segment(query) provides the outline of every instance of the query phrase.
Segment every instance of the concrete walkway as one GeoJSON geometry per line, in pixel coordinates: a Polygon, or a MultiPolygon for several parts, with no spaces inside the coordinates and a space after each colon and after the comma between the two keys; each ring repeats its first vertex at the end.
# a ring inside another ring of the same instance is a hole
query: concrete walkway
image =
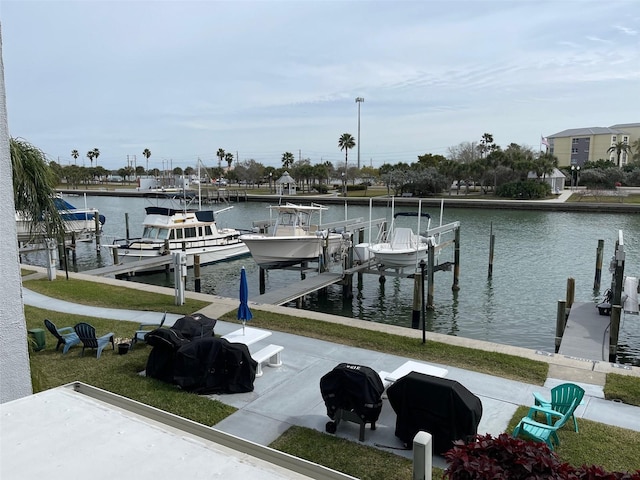
{"type": "MultiPolygon", "coordinates": [[[[411,359],[274,331],[270,337],[252,346],[251,351],[271,343],[283,346],[282,366],[277,368],[265,367],[263,376],[255,379],[253,392],[233,395],[211,395],[215,399],[238,408],[237,412],[215,425],[217,429],[263,445],[268,445],[294,424],[322,431],[329,420],[319,387],[320,378],[342,362],[369,366],[377,371],[392,371],[411,359]]],[[[575,412],[578,419],[583,418],[624,428],[640,431],[640,408],[603,399],[604,374],[611,371],[640,376],[640,368],[633,367],[623,373],[610,364],[592,364],[543,352],[429,333],[429,338],[442,342],[525,356],[550,363],[552,377],[541,387],[445,365],[432,365],[449,370],[446,378],[458,381],[482,400],[483,413],[477,433],[497,435],[504,432],[518,405],[532,405],[534,390],[548,396],[550,388],[567,380],[579,384],[586,390],[585,399],[575,412]]],[[[146,312],[90,307],[50,298],[23,288],[23,303],[45,309],[87,316],[139,322],[156,323],[164,312],[146,312]]],[[[364,443],[411,458],[411,451],[403,450],[400,440],[395,437],[395,412],[385,399],[376,431],[366,430],[364,443]]],[[[265,310],[303,316],[415,337],[422,334],[418,331],[311,312],[271,306],[251,304],[254,316],[265,310]]],[[[210,300],[212,304],[199,311],[213,319],[238,307],[238,300],[188,292],[188,297],[210,300]]],[[[87,276],[87,280],[106,282],[141,290],[150,290],[172,295],[172,289],[87,276]]],[[[348,422],[341,422],[336,435],[354,441],[358,440],[359,426],[348,422]]],[[[218,321],[214,332],[223,335],[240,327],[239,323],[218,321]]],[[[181,315],[167,315],[167,325],[171,325],[181,315]]],[[[444,459],[435,456],[434,465],[444,467],[444,459]]],[[[82,279],[83,274],[72,274],[82,279]]]]}

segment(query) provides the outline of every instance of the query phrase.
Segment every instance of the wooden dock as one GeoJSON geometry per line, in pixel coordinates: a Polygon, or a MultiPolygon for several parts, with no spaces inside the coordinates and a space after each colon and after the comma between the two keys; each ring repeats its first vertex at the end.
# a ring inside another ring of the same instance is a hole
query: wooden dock
{"type": "Polygon", "coordinates": [[[172,255],[163,255],[133,262],[109,266],[86,271],[82,272],[89,275],[102,276],[115,276],[134,273],[138,271],[150,268],[164,266],[168,266],[173,263],[173,259],[172,255]]]}
{"type": "Polygon", "coordinates": [[[274,290],[258,296],[250,298],[250,301],[261,304],[282,305],[318,290],[341,281],[343,276],[339,273],[324,272],[307,278],[289,286],[274,290]]]}
{"type": "Polygon", "coordinates": [[[600,315],[594,303],[573,303],[566,324],[558,353],[570,358],[592,361],[609,361],[609,334],[610,316],[600,315]]]}

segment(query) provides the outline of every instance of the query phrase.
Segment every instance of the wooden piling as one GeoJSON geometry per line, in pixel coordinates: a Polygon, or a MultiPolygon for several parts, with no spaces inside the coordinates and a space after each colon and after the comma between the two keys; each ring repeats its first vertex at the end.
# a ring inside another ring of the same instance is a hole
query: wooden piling
{"type": "Polygon", "coordinates": [[[129,223],[129,215],[126,211],[125,213],[125,222],[126,234],[126,238],[127,242],[128,242],[130,238],[129,223]]]}
{"type": "Polygon", "coordinates": [[[490,279],[492,278],[493,268],[494,251],[495,241],[495,236],[493,233],[492,227],[492,223],[491,222],[490,233],[490,244],[489,257],[488,278],[490,279]]]}
{"type": "Polygon", "coordinates": [[[201,293],[201,288],[200,265],[200,255],[195,253],[194,258],[194,278],[195,276],[194,284],[194,288],[197,293],[201,293]]]}
{"type": "Polygon", "coordinates": [[[99,215],[97,210],[94,214],[95,235],[96,249],[97,255],[100,256],[101,252],[101,229],[99,215]]]}
{"type": "Polygon", "coordinates": [[[112,248],[113,255],[113,259],[114,265],[118,265],[119,263],[119,258],[118,249],[116,248],[112,248]]]}
{"type": "Polygon", "coordinates": [[[593,285],[594,290],[599,290],[601,285],[601,276],[603,260],[604,240],[600,239],[598,242],[596,258],[596,265],[594,283],[594,287],[593,285]]]}
{"type": "MultiPolygon", "coordinates": [[[[452,289],[454,291],[459,291],[460,261],[460,229],[459,227],[455,229],[454,246],[454,266],[453,273],[454,271],[452,289]]],[[[432,283],[432,279],[431,277],[430,283],[432,283]]],[[[431,253],[434,250],[430,249],[431,253]]]]}
{"type": "Polygon", "coordinates": [[[259,269],[259,289],[260,295],[266,294],[265,293],[266,289],[265,284],[266,286],[265,275],[265,269],[261,267],[259,269]]]}
{"type": "Polygon", "coordinates": [[[621,313],[622,309],[621,305],[612,305],[611,315],[610,320],[610,324],[609,355],[609,361],[616,363],[617,351],[619,332],[621,313]]]}
{"type": "Polygon", "coordinates": [[[570,276],[567,280],[566,301],[566,308],[571,309],[575,299],[575,279],[571,277],[570,276]]]}
{"type": "Polygon", "coordinates": [[[412,328],[417,329],[420,324],[421,315],[422,297],[422,275],[419,271],[414,274],[413,304],[411,322],[412,328]]]}
{"type": "Polygon", "coordinates": [[[433,247],[428,249],[427,274],[428,290],[426,308],[430,310],[434,310],[434,292],[435,290],[434,277],[435,255],[433,247]]]}
{"type": "Polygon", "coordinates": [[[555,344],[555,352],[557,353],[559,350],[566,325],[566,301],[560,300],[559,299],[557,307],[556,329],[555,344]]]}

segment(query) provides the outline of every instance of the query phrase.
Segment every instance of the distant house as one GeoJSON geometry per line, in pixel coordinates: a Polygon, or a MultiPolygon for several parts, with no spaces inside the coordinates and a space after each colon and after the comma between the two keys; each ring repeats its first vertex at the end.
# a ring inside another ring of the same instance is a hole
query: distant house
{"type": "MultiPolygon", "coordinates": [[[[544,178],[541,177],[544,181],[550,184],[552,193],[556,193],[557,194],[561,193],[564,188],[566,181],[566,177],[558,168],[554,168],[553,172],[549,175],[544,176],[544,178]]],[[[529,172],[528,177],[530,179],[537,179],[539,178],[535,172],[529,172]]]]}
{"type": "MultiPolygon", "coordinates": [[[[640,123],[631,123],[627,124],[617,124],[610,127],[596,127],[569,129],[548,136],[549,151],[558,158],[560,166],[576,165],[581,166],[590,161],[596,161],[600,159],[618,161],[616,152],[606,152],[611,146],[615,146],[619,142],[624,142],[631,145],[640,138],[640,123]]],[[[619,168],[629,163],[632,157],[632,153],[622,153],[619,168]]]]}

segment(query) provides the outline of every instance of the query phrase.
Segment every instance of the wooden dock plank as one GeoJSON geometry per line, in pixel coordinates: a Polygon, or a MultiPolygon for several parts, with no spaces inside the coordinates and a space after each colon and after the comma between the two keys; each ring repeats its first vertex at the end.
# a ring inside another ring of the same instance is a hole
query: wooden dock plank
{"type": "Polygon", "coordinates": [[[610,316],[599,315],[595,303],[574,303],[570,311],[558,353],[567,357],[595,361],[609,361],[609,330],[610,316]]]}
{"type": "Polygon", "coordinates": [[[82,273],[91,275],[102,276],[118,275],[127,273],[131,273],[148,268],[173,264],[173,259],[172,255],[164,255],[128,263],[109,266],[86,271],[82,273]]]}
{"type": "Polygon", "coordinates": [[[339,282],[342,278],[342,274],[328,272],[324,272],[283,288],[277,289],[249,299],[253,302],[262,304],[281,305],[330,285],[339,282]]]}

